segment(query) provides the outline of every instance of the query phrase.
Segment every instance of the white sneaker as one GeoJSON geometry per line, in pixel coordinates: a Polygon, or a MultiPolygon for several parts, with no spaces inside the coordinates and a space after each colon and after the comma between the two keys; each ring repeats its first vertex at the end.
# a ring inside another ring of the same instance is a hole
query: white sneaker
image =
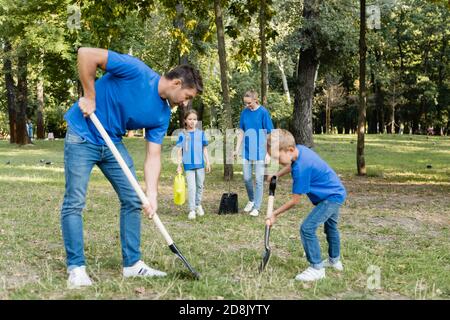
{"type": "Polygon", "coordinates": [[[167,275],[166,273],[155,269],[153,269],[148,266],[141,260],[137,261],[133,266],[129,267],[124,267],[123,270],[123,277],[127,278],[130,277],[163,277],[167,275]]]}
{"type": "Polygon", "coordinates": [[[192,211],[190,211],[188,215],[188,219],[192,220],[196,218],[196,213],[193,209],[192,211]]]}
{"type": "Polygon", "coordinates": [[[343,265],[341,261],[340,260],[335,263],[331,263],[328,258],[322,261],[324,268],[331,267],[339,271],[343,271],[343,265]]]}
{"type": "Polygon", "coordinates": [[[295,278],[295,280],[300,281],[312,281],[321,280],[319,279],[325,278],[325,268],[320,269],[316,269],[312,267],[308,267],[307,269],[300,274],[298,274],[295,278]]]}
{"type": "Polygon", "coordinates": [[[199,216],[203,216],[205,213],[201,205],[199,206],[197,206],[196,210],[196,214],[199,216]]]}
{"type": "Polygon", "coordinates": [[[251,216],[257,217],[259,215],[259,211],[257,209],[253,209],[250,213],[251,216]]]}
{"type": "Polygon", "coordinates": [[[245,207],[244,210],[244,212],[248,213],[249,212],[253,209],[254,203],[255,202],[249,201],[245,207]]]}
{"type": "Polygon", "coordinates": [[[67,287],[70,289],[76,289],[85,286],[91,286],[92,282],[86,272],[86,267],[84,266],[78,266],[80,267],[75,267],[75,268],[68,272],[69,273],[69,277],[67,281],[67,287]]]}

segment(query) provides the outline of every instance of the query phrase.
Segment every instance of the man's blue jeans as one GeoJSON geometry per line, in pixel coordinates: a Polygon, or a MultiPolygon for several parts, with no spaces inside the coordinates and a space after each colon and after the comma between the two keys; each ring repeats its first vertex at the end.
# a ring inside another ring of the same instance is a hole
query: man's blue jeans
{"type": "Polygon", "coordinates": [[[340,256],[340,238],[337,226],[339,217],[339,211],[341,204],[332,201],[324,200],[317,205],[309,214],[303,222],[300,228],[301,239],[306,255],[307,260],[314,268],[319,269],[323,267],[319,242],[316,233],[316,231],[321,224],[324,224],[324,230],[328,244],[328,252],[330,261],[334,263],[338,261],[340,256]]]}
{"type": "MultiPolygon", "coordinates": [[[[123,266],[128,267],[140,260],[140,241],[141,207],[140,200],[108,147],[93,144],[73,133],[69,128],[65,139],[64,152],[65,174],[65,193],[61,211],[61,221],[62,231],[67,258],[68,271],[77,266],[85,265],[82,212],[85,206],[86,194],[90,175],[94,165],[98,166],[112,185],[119,197],[121,206],[120,213],[120,235],[122,250],[123,266]]],[[[136,176],[133,162],[123,143],[114,143],[135,177],[136,176]]]]}
{"type": "Polygon", "coordinates": [[[254,209],[260,210],[262,200],[263,196],[264,176],[265,168],[264,160],[250,160],[244,159],[243,166],[243,175],[246,189],[248,195],[249,201],[254,202],[254,209]],[[255,170],[256,189],[254,193],[253,184],[253,180],[252,175],[253,167],[255,170]]]}

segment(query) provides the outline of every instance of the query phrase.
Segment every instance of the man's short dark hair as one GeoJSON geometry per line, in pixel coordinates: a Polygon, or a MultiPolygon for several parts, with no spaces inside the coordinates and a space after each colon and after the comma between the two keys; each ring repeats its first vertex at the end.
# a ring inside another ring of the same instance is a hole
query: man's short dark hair
{"type": "Polygon", "coordinates": [[[202,94],[203,90],[203,83],[202,78],[199,71],[191,66],[184,64],[185,65],[180,65],[176,67],[163,76],[170,80],[179,79],[182,81],[182,88],[192,88],[197,90],[197,94],[202,94]]]}

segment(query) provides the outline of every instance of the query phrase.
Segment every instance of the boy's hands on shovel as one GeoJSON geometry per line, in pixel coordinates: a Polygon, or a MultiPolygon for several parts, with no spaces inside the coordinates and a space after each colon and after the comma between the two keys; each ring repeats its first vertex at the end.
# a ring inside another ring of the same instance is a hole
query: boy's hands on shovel
{"type": "Polygon", "coordinates": [[[266,221],[266,225],[270,227],[273,226],[273,225],[276,221],[276,216],[272,214],[270,218],[266,218],[265,223],[266,221]]]}

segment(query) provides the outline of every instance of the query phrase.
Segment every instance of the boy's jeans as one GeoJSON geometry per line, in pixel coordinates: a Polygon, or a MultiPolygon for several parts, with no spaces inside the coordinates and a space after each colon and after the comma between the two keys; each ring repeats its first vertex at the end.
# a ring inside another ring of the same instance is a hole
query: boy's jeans
{"type": "Polygon", "coordinates": [[[324,230],[329,247],[328,248],[328,252],[330,260],[333,264],[339,260],[340,252],[340,240],[339,233],[337,226],[339,215],[339,211],[341,204],[332,201],[324,200],[317,205],[309,214],[303,222],[300,228],[300,233],[302,242],[306,255],[307,260],[314,268],[319,269],[323,267],[319,242],[316,233],[319,225],[324,224],[324,230]]]}
{"type": "MultiPolygon", "coordinates": [[[[85,265],[82,212],[85,205],[86,194],[89,178],[94,165],[98,166],[106,177],[111,183],[119,197],[121,205],[120,214],[120,235],[122,250],[123,266],[128,267],[140,260],[140,240],[141,206],[140,200],[108,147],[95,145],[78,136],[69,129],[66,135],[64,149],[65,178],[66,182],[64,199],[61,211],[61,221],[62,231],[67,258],[68,271],[77,266],[85,265]]],[[[135,177],[136,176],[133,162],[122,142],[114,143],[135,177]]]]}
{"type": "Polygon", "coordinates": [[[243,166],[243,173],[246,190],[248,195],[249,201],[254,202],[254,209],[260,210],[260,208],[263,196],[263,191],[264,179],[265,167],[264,160],[260,160],[258,161],[254,160],[250,160],[244,159],[243,166]],[[253,186],[253,181],[252,176],[253,166],[255,169],[256,190],[254,193],[253,186]]]}
{"type": "Polygon", "coordinates": [[[203,186],[205,178],[205,168],[199,168],[201,169],[186,170],[186,177],[188,188],[189,211],[195,211],[196,207],[201,205],[202,196],[203,192],[203,186]]]}

